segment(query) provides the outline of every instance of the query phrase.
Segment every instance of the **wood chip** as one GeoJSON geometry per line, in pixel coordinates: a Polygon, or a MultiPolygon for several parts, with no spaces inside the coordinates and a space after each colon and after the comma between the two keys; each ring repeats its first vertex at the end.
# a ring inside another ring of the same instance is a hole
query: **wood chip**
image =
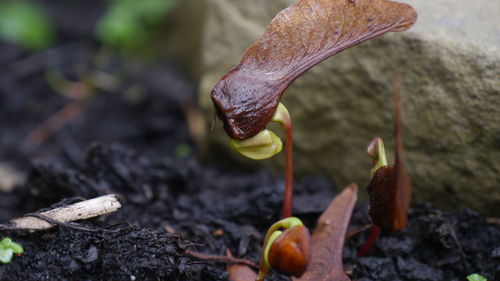
{"type": "MultiPolygon", "coordinates": [[[[121,208],[121,204],[118,199],[119,195],[107,195],[96,198],[80,202],[63,207],[39,213],[39,215],[64,223],[80,220],[88,219],[94,217],[114,212],[120,208],[121,208]]],[[[6,225],[1,226],[9,229],[24,230],[38,230],[47,229],[52,227],[55,225],[37,217],[25,216],[27,217],[17,218],[12,220],[6,225]]]]}

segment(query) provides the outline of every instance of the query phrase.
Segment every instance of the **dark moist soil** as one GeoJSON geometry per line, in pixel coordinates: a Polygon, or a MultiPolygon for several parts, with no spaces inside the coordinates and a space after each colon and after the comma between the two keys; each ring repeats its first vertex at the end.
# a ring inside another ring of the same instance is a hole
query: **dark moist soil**
{"type": "MultiPolygon", "coordinates": [[[[100,50],[91,44],[77,43],[62,45],[43,53],[27,54],[16,47],[2,43],[0,55],[0,168],[7,166],[27,175],[26,183],[18,185],[12,192],[0,191],[0,221],[5,222],[9,219],[53,205],[58,206],[101,195],[115,193],[121,195],[123,207],[115,213],[79,223],[91,230],[83,231],[61,226],[35,233],[0,230],[0,237],[9,236],[25,248],[24,254],[14,258],[10,264],[0,265],[0,280],[228,280],[224,265],[192,258],[184,253],[188,249],[220,256],[229,248],[235,256],[258,262],[263,236],[268,226],[279,219],[284,181],[266,172],[242,172],[216,169],[199,161],[185,121],[189,113],[185,110],[194,100],[194,85],[185,80],[176,68],[163,61],[143,68],[131,67],[120,59],[111,56],[99,69],[87,63],[94,60],[100,50]],[[62,128],[51,133],[47,140],[36,146],[26,140],[26,136],[55,112],[73,101],[56,93],[45,79],[47,67],[57,67],[69,79],[77,80],[81,73],[94,73],[98,70],[115,74],[125,71],[115,89],[98,89],[81,114],[62,128]]],[[[445,281],[464,280],[468,274],[478,273],[492,280],[500,280],[500,224],[466,208],[454,214],[440,211],[428,205],[414,205],[410,211],[409,229],[390,236],[382,236],[374,250],[365,257],[357,259],[356,252],[369,234],[364,232],[347,240],[344,255],[345,266],[354,281],[396,280],[445,281]]],[[[312,230],[318,217],[335,195],[335,186],[323,177],[307,177],[297,183],[293,210],[312,230]]],[[[349,231],[356,230],[369,223],[366,204],[361,203],[356,207],[349,231]]],[[[291,280],[273,272],[268,280],[291,280]]]]}
{"type": "MultiPolygon", "coordinates": [[[[258,261],[262,236],[267,226],[279,218],[283,182],[265,173],[248,174],[226,173],[202,166],[194,160],[179,161],[166,158],[160,161],[139,155],[121,146],[104,147],[96,145],[90,149],[81,168],[75,169],[54,164],[34,164],[27,184],[16,189],[13,193],[0,195],[1,202],[10,201],[10,207],[19,214],[36,210],[64,198],[83,197],[88,198],[116,192],[122,196],[123,208],[108,216],[82,222],[86,227],[94,228],[95,232],[79,231],[61,227],[35,233],[0,231],[0,237],[8,236],[25,247],[25,254],[14,258],[11,264],[0,266],[0,280],[227,280],[224,266],[187,257],[183,251],[190,249],[213,254],[223,255],[226,248],[230,248],[234,255],[258,261]]],[[[411,209],[409,229],[380,239],[374,251],[364,258],[356,258],[356,251],[369,233],[362,233],[348,240],[344,255],[346,270],[351,271],[353,280],[423,280],[436,281],[465,280],[465,275],[478,272],[491,280],[500,280],[500,225],[486,222],[484,217],[468,209],[452,214],[440,211],[426,205],[418,205],[411,209]]],[[[315,220],[334,195],[332,183],[320,178],[305,178],[297,186],[294,213],[312,227],[315,220]]],[[[351,225],[351,231],[368,223],[366,205],[359,204],[356,209],[351,225]]],[[[290,280],[286,277],[273,274],[271,280],[290,280]]],[[[78,201],[74,198],[65,202],[78,201]]]]}
{"type": "Polygon", "coordinates": [[[171,64],[160,62],[141,67],[120,58],[109,56],[104,49],[100,49],[90,43],[74,43],[58,46],[43,52],[34,54],[22,52],[15,46],[0,42],[0,161],[22,168],[26,170],[30,159],[48,159],[60,161],[67,165],[76,166],[81,165],[83,156],[91,143],[110,144],[116,142],[130,146],[147,155],[174,155],[177,145],[191,145],[191,138],[186,126],[184,109],[195,102],[195,85],[184,78],[182,74],[171,64]],[[105,89],[95,78],[89,83],[91,96],[84,100],[84,114],[80,114],[55,133],[50,133],[46,141],[37,144],[30,135],[38,127],[44,124],[58,111],[77,101],[62,94],[49,84],[47,78],[49,71],[58,72],[69,82],[77,82],[90,77],[102,77],[110,74],[117,85],[105,89]]]}

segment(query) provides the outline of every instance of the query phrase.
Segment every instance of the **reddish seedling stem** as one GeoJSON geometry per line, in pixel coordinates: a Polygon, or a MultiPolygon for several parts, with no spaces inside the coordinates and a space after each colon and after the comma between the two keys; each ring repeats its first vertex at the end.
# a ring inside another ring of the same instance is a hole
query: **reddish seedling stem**
{"type": "Polygon", "coordinates": [[[80,116],[84,109],[84,103],[80,101],[75,101],[68,104],[53,114],[46,120],[27,135],[23,142],[23,147],[29,151],[43,144],[52,134],[60,129],[80,116]]]}
{"type": "Polygon", "coordinates": [[[285,152],[285,188],[283,206],[283,218],[286,218],[292,216],[293,192],[293,184],[294,180],[293,173],[293,135],[291,122],[289,121],[287,125],[284,128],[286,133],[285,152]]]}
{"type": "Polygon", "coordinates": [[[371,229],[371,230],[370,234],[368,238],[361,248],[359,249],[358,253],[358,257],[362,257],[369,253],[376,243],[381,231],[380,227],[374,224],[371,229]]]}
{"type": "Polygon", "coordinates": [[[357,235],[362,232],[366,231],[372,228],[373,226],[373,224],[368,224],[360,228],[350,232],[346,234],[346,239],[349,239],[357,235]]]}
{"type": "Polygon", "coordinates": [[[221,263],[236,264],[240,264],[245,265],[249,267],[255,268],[259,268],[259,266],[250,260],[235,258],[231,255],[221,256],[206,254],[193,251],[189,250],[187,250],[183,253],[188,256],[194,258],[196,258],[202,260],[217,262],[221,263]]]}

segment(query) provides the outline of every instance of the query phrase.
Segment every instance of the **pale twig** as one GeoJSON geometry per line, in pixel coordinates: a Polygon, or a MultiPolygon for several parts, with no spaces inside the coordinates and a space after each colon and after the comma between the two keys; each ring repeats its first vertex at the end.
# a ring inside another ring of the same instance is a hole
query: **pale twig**
{"type": "MultiPolygon", "coordinates": [[[[5,225],[0,225],[0,228],[15,230],[39,230],[48,229],[56,225],[63,225],[69,222],[87,219],[105,214],[112,213],[122,207],[118,199],[118,195],[107,195],[96,198],[80,202],[66,206],[38,213],[28,214],[23,217],[14,219],[5,225]]],[[[71,228],[75,228],[74,226],[66,225],[71,228]]]]}

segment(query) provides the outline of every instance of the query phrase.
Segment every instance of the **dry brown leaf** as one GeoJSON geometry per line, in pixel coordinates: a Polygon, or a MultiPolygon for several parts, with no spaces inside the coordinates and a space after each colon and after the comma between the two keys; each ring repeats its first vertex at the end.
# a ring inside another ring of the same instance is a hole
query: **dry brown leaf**
{"type": "Polygon", "coordinates": [[[293,278],[294,281],[346,281],[350,280],[344,272],[342,260],[342,252],[347,229],[355,203],[357,199],[358,188],[356,184],[352,184],[347,187],[337,196],[323,213],[319,219],[315,230],[312,236],[312,258],[308,268],[304,275],[300,278],[293,278]]]}
{"type": "Polygon", "coordinates": [[[395,228],[400,229],[406,228],[407,222],[407,214],[411,202],[412,192],[412,187],[410,178],[405,167],[404,152],[401,119],[401,99],[400,80],[398,76],[395,80],[394,105],[394,126],[395,148],[395,164],[396,188],[398,192],[397,197],[395,228]]]}
{"type": "Polygon", "coordinates": [[[249,267],[245,265],[237,264],[231,264],[227,266],[228,278],[231,281],[255,281],[257,277],[257,274],[249,267]]]}
{"type": "MultiPolygon", "coordinates": [[[[228,279],[231,281],[255,281],[257,277],[257,275],[249,266],[241,264],[229,264],[226,270],[228,274],[228,279]]],[[[230,258],[234,257],[233,256],[228,248],[226,251],[226,256],[230,258]]]]}
{"type": "Polygon", "coordinates": [[[283,10],[272,20],[262,37],[246,51],[240,63],[218,82],[211,95],[219,117],[223,120],[226,131],[232,138],[241,139],[250,137],[261,131],[271,119],[285,90],[296,78],[316,64],[341,51],[372,38],[391,31],[405,31],[415,23],[417,15],[414,9],[407,4],[384,0],[300,0],[283,10]]]}

